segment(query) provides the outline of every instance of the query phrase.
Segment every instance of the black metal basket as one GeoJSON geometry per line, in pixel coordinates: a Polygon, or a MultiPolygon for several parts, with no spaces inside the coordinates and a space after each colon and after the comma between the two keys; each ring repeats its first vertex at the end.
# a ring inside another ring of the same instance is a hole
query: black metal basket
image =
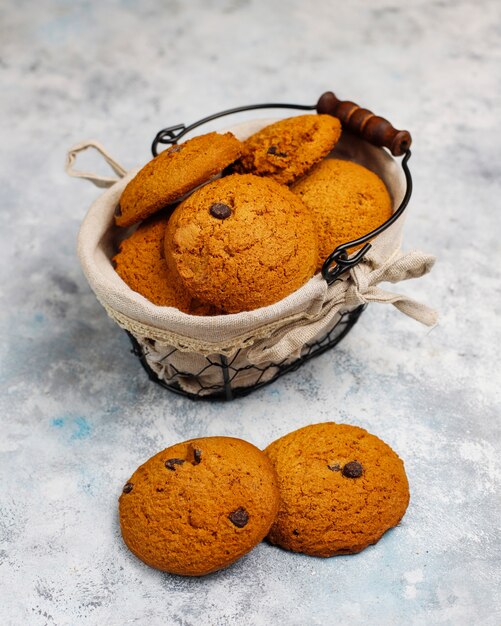
{"type": "MultiPolygon", "coordinates": [[[[344,128],[357,134],[374,145],[387,147],[394,156],[403,156],[401,164],[406,180],[406,190],[400,205],[388,220],[376,229],[357,239],[338,246],[326,260],[322,268],[322,275],[329,285],[339,278],[342,274],[357,265],[371,247],[369,240],[383,232],[401,216],[407,206],[412,193],[412,179],[407,163],[411,155],[410,149],[411,139],[408,131],[397,131],[385,120],[351,102],[341,102],[330,92],[326,92],[315,105],[304,105],[281,103],[271,103],[243,106],[216,113],[187,126],[180,124],[163,129],[157,133],[152,145],[152,154],[157,157],[159,144],[175,144],[185,135],[200,126],[221,117],[250,110],[273,108],[304,110],[315,110],[320,113],[330,113],[341,119],[344,128]],[[363,244],[362,248],[350,256],[347,251],[363,244]]],[[[148,347],[140,345],[134,336],[127,332],[132,344],[132,351],[139,359],[151,380],[175,393],[194,399],[229,400],[247,395],[253,391],[271,383],[284,374],[294,371],[307,361],[333,347],[342,340],[358,320],[366,305],[362,305],[352,310],[344,313],[331,329],[320,339],[304,346],[300,356],[291,363],[290,359],[260,367],[255,365],[235,366],[240,350],[229,358],[221,353],[205,357],[206,362],[197,374],[183,372],[171,366],[172,373],[168,378],[160,379],[148,363],[148,347]],[[250,386],[240,386],[236,384],[239,373],[252,369],[256,372],[256,382],[250,386]],[[198,391],[192,392],[186,391],[181,384],[183,378],[188,376],[197,381],[198,391]],[[202,376],[211,368],[219,383],[208,386],[204,384],[202,376]]],[[[173,348],[164,358],[168,359],[177,349],[173,348]]]]}

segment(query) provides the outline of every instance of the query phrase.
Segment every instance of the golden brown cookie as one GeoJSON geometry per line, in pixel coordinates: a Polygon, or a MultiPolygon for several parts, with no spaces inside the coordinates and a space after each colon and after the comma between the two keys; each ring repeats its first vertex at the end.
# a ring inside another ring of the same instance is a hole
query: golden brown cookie
{"type": "Polygon", "coordinates": [[[200,576],[226,567],[248,552],[265,537],[276,516],[279,500],[276,474],[268,457],[253,445],[240,439],[225,437],[206,437],[179,443],[155,455],[136,470],[124,487],[119,502],[120,525],[124,541],[133,553],[150,566],[176,574],[191,576],[200,576]]]}
{"type": "Polygon", "coordinates": [[[120,250],[113,259],[115,270],[126,284],[133,290],[139,293],[158,306],[172,306],[186,313],[197,315],[213,315],[218,312],[215,308],[201,303],[191,296],[175,273],[169,272],[164,256],[164,237],[167,221],[164,215],[151,217],[140,225],[136,231],[121,243],[120,250]]]}
{"type": "Polygon", "coordinates": [[[278,516],[269,533],[269,541],[289,550],[324,557],[358,552],[377,542],[386,531],[398,524],[405,512],[409,501],[409,489],[403,463],[394,451],[383,441],[359,427],[329,422],[305,427],[288,434],[269,445],[265,451],[273,463],[278,474],[281,500],[278,516]]]}
{"type": "Polygon", "coordinates": [[[165,253],[168,266],[173,272],[177,272],[186,288],[194,297],[227,313],[234,313],[251,310],[277,302],[300,287],[313,275],[317,258],[317,239],[310,213],[299,198],[283,186],[272,180],[251,175],[232,175],[213,182],[196,191],[177,207],[168,222],[165,239],[165,253]]]}
{"type": "Polygon", "coordinates": [[[303,115],[282,120],[267,126],[250,137],[244,142],[242,158],[235,164],[235,171],[242,173],[251,173],[262,176],[267,176],[283,184],[290,184],[306,173],[312,166],[323,158],[333,149],[341,134],[341,125],[338,119],[329,115],[303,115]]]}
{"type": "Polygon", "coordinates": [[[392,214],[392,201],[384,183],[375,173],[357,163],[329,158],[316,165],[309,174],[292,186],[291,190],[298,195],[311,210],[316,225],[319,242],[319,255],[318,270],[337,246],[348,242],[367,234],[385,222],[392,214]]]}
{"type": "Polygon", "coordinates": [[[209,180],[238,158],[241,154],[242,146],[241,142],[229,132],[222,134],[214,132],[195,137],[183,143],[170,147],[145,165],[124,189],[115,216],[116,225],[129,226],[138,222],[179,199],[187,193],[209,180]]]}

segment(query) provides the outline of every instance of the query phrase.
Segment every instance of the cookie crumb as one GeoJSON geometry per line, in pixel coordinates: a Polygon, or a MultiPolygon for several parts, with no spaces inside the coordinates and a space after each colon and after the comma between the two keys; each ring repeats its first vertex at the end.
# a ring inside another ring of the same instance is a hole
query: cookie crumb
{"type": "Polygon", "coordinates": [[[180,465],[184,464],[185,460],[178,458],[173,458],[165,461],[165,467],[170,470],[175,471],[175,465],[180,465]]]}
{"type": "Polygon", "coordinates": [[[335,465],[329,465],[327,466],[331,471],[335,471],[336,472],[341,470],[341,466],[338,464],[333,464],[335,465]]]}

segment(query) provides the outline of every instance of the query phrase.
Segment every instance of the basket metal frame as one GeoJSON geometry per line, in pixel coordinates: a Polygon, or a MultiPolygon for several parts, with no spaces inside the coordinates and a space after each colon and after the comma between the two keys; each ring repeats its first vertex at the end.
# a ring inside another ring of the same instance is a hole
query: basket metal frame
{"type": "MultiPolygon", "coordinates": [[[[194,399],[229,400],[247,395],[253,391],[271,383],[284,374],[295,370],[305,362],[333,347],[344,337],[358,320],[366,305],[361,305],[354,310],[343,314],[337,324],[321,339],[305,346],[302,356],[292,362],[286,361],[255,370],[265,371],[272,366],[277,370],[269,380],[260,381],[249,387],[232,387],[232,381],[235,376],[232,372],[232,363],[237,355],[230,359],[222,354],[207,358],[207,367],[217,367],[221,369],[221,384],[215,388],[213,393],[202,385],[199,393],[191,393],[184,390],[175,378],[194,375],[179,372],[168,382],[160,379],[148,364],[145,352],[139,343],[131,334],[127,333],[132,343],[132,351],[139,359],[151,380],[175,393],[194,399]]],[[[370,240],[390,227],[404,213],[412,194],[412,179],[408,164],[412,152],[408,150],[404,153],[400,163],[405,176],[406,188],[403,199],[392,216],[376,229],[359,238],[337,246],[325,261],[321,272],[323,277],[329,285],[340,278],[340,276],[354,267],[362,260],[371,247],[370,240]],[[364,246],[350,256],[349,250],[360,246],[364,246]]],[[[205,117],[189,125],[179,124],[164,128],[157,133],[152,143],[151,150],[154,157],[158,155],[159,145],[174,145],[187,134],[205,124],[219,118],[243,112],[261,109],[291,109],[308,111],[316,110],[317,104],[311,105],[284,103],[262,103],[231,108],[205,117]]],[[[256,366],[245,366],[244,370],[256,366]]]]}

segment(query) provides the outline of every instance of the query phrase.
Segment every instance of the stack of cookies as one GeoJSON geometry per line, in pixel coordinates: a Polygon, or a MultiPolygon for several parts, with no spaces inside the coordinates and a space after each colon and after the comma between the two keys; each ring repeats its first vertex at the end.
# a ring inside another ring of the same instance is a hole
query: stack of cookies
{"type": "Polygon", "coordinates": [[[171,147],[149,162],[126,186],[115,214],[116,225],[136,228],[122,243],[113,261],[117,272],[129,287],[158,306],[171,306],[192,315],[215,315],[248,311],[275,303],[295,291],[310,279],[337,246],[371,232],[391,216],[392,204],[386,187],[376,174],[356,163],[327,157],[341,137],[341,125],[337,118],[324,114],[296,116],[268,125],[242,143],[231,134],[208,133],[171,147]]]}
{"type": "Polygon", "coordinates": [[[383,441],[359,427],[329,422],[304,427],[273,442],[263,452],[244,440],[225,437],[206,437],[175,444],[152,457],[137,469],[123,488],[119,504],[120,525],[124,542],[133,553],[150,566],[179,575],[200,576],[226,567],[248,552],[267,536],[269,542],[291,551],[322,557],[356,553],[377,542],[387,530],[397,525],[405,513],[409,500],[409,487],[403,463],[396,453],[383,441]]]}

